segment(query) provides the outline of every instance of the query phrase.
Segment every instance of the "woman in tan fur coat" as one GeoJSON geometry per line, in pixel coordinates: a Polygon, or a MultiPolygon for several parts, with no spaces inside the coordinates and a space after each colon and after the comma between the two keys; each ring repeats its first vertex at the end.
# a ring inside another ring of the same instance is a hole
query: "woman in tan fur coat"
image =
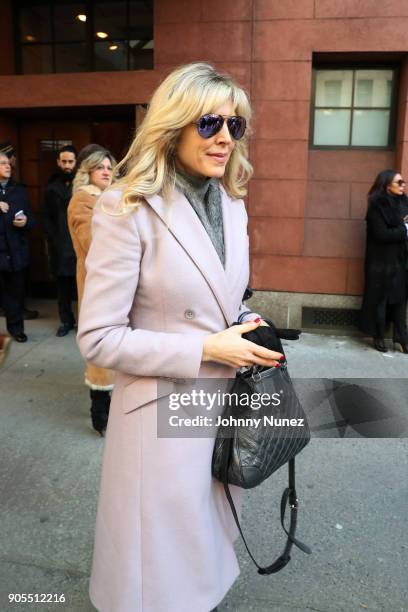
{"type": "MultiPolygon", "coordinates": [[[[84,158],[80,165],[73,183],[73,196],[68,207],[68,220],[70,233],[77,258],[77,266],[76,275],[78,294],[78,306],[80,310],[86,274],[85,261],[91,241],[91,225],[94,206],[101,193],[110,185],[112,178],[112,167],[115,161],[111,154],[105,149],[100,148],[84,158]]],[[[113,372],[87,363],[85,371],[85,384],[90,388],[91,404],[91,415],[93,427],[103,436],[106,428],[109,413],[110,401],[110,393],[113,388],[113,372]]]]}

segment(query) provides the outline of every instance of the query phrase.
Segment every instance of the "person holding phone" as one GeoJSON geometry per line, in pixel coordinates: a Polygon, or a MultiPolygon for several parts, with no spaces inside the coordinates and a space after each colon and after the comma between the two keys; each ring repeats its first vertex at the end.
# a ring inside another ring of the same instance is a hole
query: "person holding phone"
{"type": "Polygon", "coordinates": [[[34,218],[31,212],[27,193],[25,187],[11,178],[11,164],[7,155],[0,153],[0,284],[8,333],[18,342],[27,342],[27,337],[24,331],[24,310],[25,272],[29,262],[29,254],[27,232],[34,226],[34,218]]]}

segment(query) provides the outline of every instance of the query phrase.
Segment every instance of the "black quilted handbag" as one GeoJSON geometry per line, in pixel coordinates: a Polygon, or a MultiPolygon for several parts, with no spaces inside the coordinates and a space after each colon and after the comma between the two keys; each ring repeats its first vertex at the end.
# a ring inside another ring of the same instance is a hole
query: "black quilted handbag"
{"type": "MultiPolygon", "coordinates": [[[[295,486],[295,457],[306,445],[310,439],[310,432],[304,412],[297,397],[287,369],[286,360],[280,367],[266,368],[253,367],[243,372],[238,372],[230,392],[231,400],[225,408],[222,417],[225,424],[220,426],[216,437],[212,461],[212,471],[215,478],[222,482],[236,523],[249,555],[257,567],[260,574],[271,574],[280,570],[290,561],[290,552],[293,544],[307,554],[311,553],[310,549],[295,538],[298,506],[298,501],[295,486]],[[281,524],[287,536],[286,546],[281,556],[268,567],[261,567],[255,560],[246,543],[229,489],[229,483],[247,489],[257,486],[286,463],[288,463],[289,483],[283,494],[281,501],[281,524]],[[259,401],[248,405],[248,399],[259,400],[261,394],[272,399],[261,406],[259,401]],[[290,525],[288,530],[284,521],[286,508],[289,503],[290,509],[290,525]],[[253,405],[257,406],[255,411],[253,405]]],[[[271,321],[267,321],[270,327],[262,326],[253,331],[243,335],[244,338],[273,350],[283,353],[283,349],[275,327],[271,321]]]]}

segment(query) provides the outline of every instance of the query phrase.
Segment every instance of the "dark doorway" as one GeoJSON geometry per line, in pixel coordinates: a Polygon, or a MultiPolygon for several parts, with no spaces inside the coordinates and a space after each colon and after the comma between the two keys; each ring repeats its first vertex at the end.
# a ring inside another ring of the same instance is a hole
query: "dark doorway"
{"type": "Polygon", "coordinates": [[[44,190],[50,177],[56,170],[56,150],[65,144],[73,144],[78,150],[92,142],[100,144],[110,150],[118,162],[124,155],[133,139],[135,128],[135,107],[102,108],[58,109],[38,109],[29,111],[29,116],[21,110],[17,115],[17,122],[19,139],[18,148],[18,162],[20,179],[27,187],[31,205],[37,221],[36,227],[31,234],[30,243],[31,247],[30,268],[30,294],[36,297],[54,297],[55,287],[49,272],[47,247],[44,235],[41,210],[44,190]]]}

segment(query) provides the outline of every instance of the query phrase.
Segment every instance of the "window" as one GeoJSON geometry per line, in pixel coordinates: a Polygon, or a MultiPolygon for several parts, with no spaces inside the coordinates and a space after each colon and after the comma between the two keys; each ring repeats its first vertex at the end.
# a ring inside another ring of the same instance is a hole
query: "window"
{"type": "Polygon", "coordinates": [[[153,0],[21,0],[14,4],[16,13],[16,23],[18,28],[17,57],[18,72],[24,74],[93,71],[108,71],[146,69],[153,69],[153,0]]]}
{"type": "Polygon", "coordinates": [[[356,147],[385,148],[391,146],[391,122],[395,71],[391,69],[316,69],[314,73],[314,98],[312,124],[312,145],[316,147],[356,147]]]}

